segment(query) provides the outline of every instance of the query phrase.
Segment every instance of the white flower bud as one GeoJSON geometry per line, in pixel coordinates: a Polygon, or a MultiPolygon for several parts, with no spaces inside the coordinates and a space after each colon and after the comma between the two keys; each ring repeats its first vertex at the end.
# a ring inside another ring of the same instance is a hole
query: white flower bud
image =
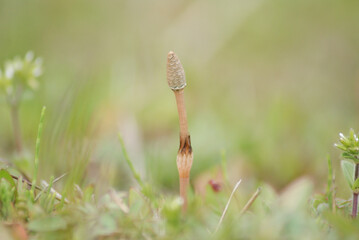
{"type": "Polygon", "coordinates": [[[28,62],[31,62],[34,58],[34,53],[32,51],[28,51],[30,52],[27,52],[25,56],[25,60],[28,62]]]}
{"type": "Polygon", "coordinates": [[[12,79],[14,75],[15,71],[13,65],[11,63],[7,63],[5,67],[5,77],[9,79],[12,79]]]}

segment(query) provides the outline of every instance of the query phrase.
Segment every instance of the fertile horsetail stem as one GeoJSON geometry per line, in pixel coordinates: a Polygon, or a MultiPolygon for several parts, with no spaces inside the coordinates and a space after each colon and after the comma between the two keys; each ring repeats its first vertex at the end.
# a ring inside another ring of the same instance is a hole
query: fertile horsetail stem
{"type": "Polygon", "coordinates": [[[169,86],[173,91],[175,95],[177,106],[178,113],[179,117],[180,133],[180,144],[179,149],[177,155],[177,166],[179,174],[180,182],[180,195],[183,200],[183,211],[185,212],[187,208],[187,192],[189,184],[189,180],[190,172],[193,160],[193,156],[190,137],[188,130],[187,116],[185,107],[184,96],[184,89],[186,85],[185,73],[181,63],[179,59],[174,52],[168,52],[167,61],[167,81],[169,86]]]}

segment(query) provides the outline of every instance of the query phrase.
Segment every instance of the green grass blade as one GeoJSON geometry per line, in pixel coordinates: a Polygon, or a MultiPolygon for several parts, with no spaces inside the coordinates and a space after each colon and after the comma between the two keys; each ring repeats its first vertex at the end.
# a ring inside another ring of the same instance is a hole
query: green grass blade
{"type": "Polygon", "coordinates": [[[332,187],[333,177],[333,173],[332,162],[330,156],[328,155],[327,157],[328,171],[327,188],[326,192],[329,197],[332,187]]]}
{"type": "Polygon", "coordinates": [[[44,118],[46,109],[45,105],[42,109],[40,118],[40,122],[38,128],[38,132],[36,142],[35,154],[34,167],[34,173],[32,185],[31,190],[32,196],[34,196],[35,184],[36,186],[37,180],[38,171],[39,159],[39,153],[41,138],[43,126],[44,118]]]}
{"type": "Polygon", "coordinates": [[[141,187],[143,189],[145,185],[144,184],[140,176],[136,170],[133,164],[128,155],[127,151],[125,147],[124,142],[120,134],[118,134],[118,136],[121,146],[122,150],[125,160],[129,167],[134,177],[138,183],[141,187]]]}
{"type": "Polygon", "coordinates": [[[3,179],[10,183],[12,187],[17,188],[17,184],[16,186],[15,182],[10,174],[7,170],[3,169],[1,169],[0,172],[0,180],[3,179]]]}

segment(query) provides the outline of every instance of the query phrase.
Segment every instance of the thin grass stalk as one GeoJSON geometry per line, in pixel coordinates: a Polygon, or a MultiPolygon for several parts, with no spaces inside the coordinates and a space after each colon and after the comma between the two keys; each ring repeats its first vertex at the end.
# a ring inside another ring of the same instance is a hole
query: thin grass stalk
{"type": "Polygon", "coordinates": [[[230,196],[224,209],[221,216],[219,221],[214,232],[215,234],[218,231],[222,223],[227,211],[232,198],[233,198],[234,194],[238,188],[242,180],[240,179],[236,184],[233,189],[230,196]]]}
{"type": "Polygon", "coordinates": [[[36,142],[35,156],[34,165],[34,173],[32,185],[31,190],[32,196],[34,196],[34,192],[37,181],[38,174],[39,158],[39,154],[41,139],[43,127],[45,112],[46,112],[46,108],[45,105],[42,109],[40,118],[40,122],[38,128],[38,132],[36,142]]]}
{"type": "Polygon", "coordinates": [[[122,150],[125,160],[131,171],[138,184],[139,184],[142,189],[146,186],[145,185],[140,176],[140,175],[136,170],[131,160],[128,155],[124,142],[120,134],[118,134],[118,137],[122,150]]]}
{"type": "Polygon", "coordinates": [[[261,188],[258,188],[256,191],[248,201],[241,211],[239,215],[241,216],[242,215],[250,208],[256,199],[259,195],[261,191],[261,188]]]}

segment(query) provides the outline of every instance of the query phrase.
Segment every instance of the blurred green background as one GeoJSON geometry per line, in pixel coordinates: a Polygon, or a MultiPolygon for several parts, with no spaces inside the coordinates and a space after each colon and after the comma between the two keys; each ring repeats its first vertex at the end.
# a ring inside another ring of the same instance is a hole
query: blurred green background
{"type": "MultiPolygon", "coordinates": [[[[176,191],[178,182],[175,160],[178,146],[178,119],[174,96],[166,82],[166,57],[170,50],[175,51],[185,68],[188,86],[185,91],[189,125],[195,157],[192,170],[193,182],[207,174],[215,177],[225,151],[231,180],[235,181],[240,178],[253,185],[266,181],[279,190],[298,177],[305,175],[311,177],[319,190],[325,185],[327,172],[326,155],[332,156],[339,182],[344,181],[339,170],[339,153],[333,146],[339,132],[347,133],[350,127],[358,129],[359,85],[359,2],[346,0],[294,1],[275,0],[235,1],[224,0],[170,1],[161,0],[147,1],[68,1],[34,1],[0,0],[0,64],[15,56],[24,56],[29,49],[44,59],[44,72],[39,90],[33,95],[26,95],[20,111],[22,132],[29,158],[33,155],[38,123],[42,106],[48,106],[40,157],[40,177],[45,179],[70,171],[80,184],[96,183],[104,190],[109,184],[121,189],[134,184],[123,158],[116,134],[121,133],[130,156],[141,173],[161,190],[176,191]]],[[[0,157],[11,160],[15,158],[11,122],[5,99],[0,97],[0,157]]]]}

